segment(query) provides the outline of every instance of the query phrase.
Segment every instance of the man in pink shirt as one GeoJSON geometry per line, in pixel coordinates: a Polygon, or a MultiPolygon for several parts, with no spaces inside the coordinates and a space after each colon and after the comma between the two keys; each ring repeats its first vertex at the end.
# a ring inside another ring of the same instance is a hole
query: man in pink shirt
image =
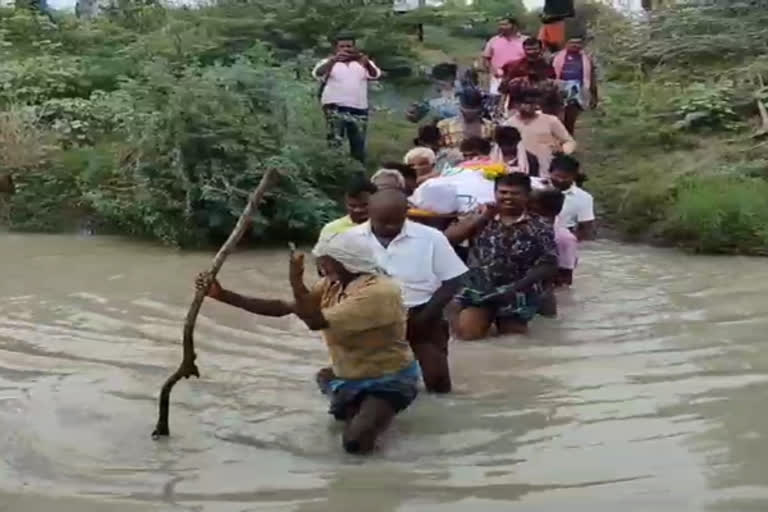
{"type": "Polygon", "coordinates": [[[503,66],[509,62],[519,60],[525,58],[525,52],[523,46],[523,41],[527,38],[519,33],[519,23],[513,18],[504,18],[499,23],[499,34],[491,38],[486,45],[483,54],[486,67],[490,75],[490,82],[489,93],[496,96],[503,76],[503,66]]]}
{"type": "Polygon", "coordinates": [[[350,35],[337,36],[335,43],[335,55],[319,62],[313,70],[313,76],[321,82],[320,98],[327,121],[330,143],[339,146],[345,137],[349,140],[351,156],[364,163],[367,124],[368,120],[368,81],[378,79],[381,75],[379,68],[363,53],[357,48],[355,38],[350,35]]]}

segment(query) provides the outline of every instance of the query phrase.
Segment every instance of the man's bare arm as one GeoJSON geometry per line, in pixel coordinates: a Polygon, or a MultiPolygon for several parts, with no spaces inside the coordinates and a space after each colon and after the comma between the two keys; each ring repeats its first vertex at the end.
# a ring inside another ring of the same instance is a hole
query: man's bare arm
{"type": "Polygon", "coordinates": [[[307,326],[310,330],[321,330],[327,328],[329,324],[323,315],[319,302],[312,295],[304,283],[304,254],[293,250],[290,257],[289,278],[294,297],[294,312],[307,326]]]}
{"type": "Polygon", "coordinates": [[[419,317],[428,321],[441,316],[445,308],[451,301],[463,284],[466,273],[444,282],[442,284],[427,303],[423,309],[418,313],[419,317]]]}
{"type": "Polygon", "coordinates": [[[379,68],[372,62],[368,56],[364,54],[360,54],[359,62],[364,66],[368,75],[371,79],[376,80],[381,77],[381,72],[379,68]]]}
{"type": "Polygon", "coordinates": [[[244,296],[223,288],[218,281],[205,271],[197,276],[195,282],[196,288],[200,290],[205,289],[208,297],[238,308],[260,315],[274,317],[282,317],[294,313],[294,306],[286,301],[278,300],[257,298],[244,296]]]}
{"type": "Polygon", "coordinates": [[[579,241],[587,241],[594,240],[596,236],[596,226],[594,221],[590,221],[586,222],[579,222],[576,231],[576,235],[579,241]]]}
{"type": "Polygon", "coordinates": [[[244,296],[226,289],[222,289],[217,296],[212,297],[219,301],[238,308],[260,315],[272,317],[283,317],[295,313],[295,309],[294,305],[282,300],[274,299],[266,299],[244,296]]]}
{"type": "Polygon", "coordinates": [[[474,236],[485,227],[485,226],[496,214],[498,209],[493,205],[485,205],[481,213],[471,215],[448,227],[444,233],[446,237],[452,245],[457,245],[474,236]]]}
{"type": "Polygon", "coordinates": [[[328,59],[322,63],[313,70],[313,74],[315,78],[319,79],[323,78],[329,74],[333,67],[338,61],[335,56],[328,59]]]}

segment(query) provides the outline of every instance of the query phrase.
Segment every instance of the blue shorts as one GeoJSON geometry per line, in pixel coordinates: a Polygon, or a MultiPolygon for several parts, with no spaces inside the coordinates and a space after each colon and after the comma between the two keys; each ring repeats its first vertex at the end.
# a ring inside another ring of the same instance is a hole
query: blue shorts
{"type": "Polygon", "coordinates": [[[373,396],[387,401],[397,413],[407,408],[414,400],[418,393],[418,384],[421,377],[421,370],[417,361],[413,361],[411,364],[396,373],[370,379],[333,379],[321,384],[321,391],[329,397],[331,402],[329,412],[338,420],[346,420],[350,407],[358,406],[366,396],[373,396]]]}
{"type": "Polygon", "coordinates": [[[467,287],[462,290],[456,298],[461,308],[468,308],[472,307],[486,309],[493,312],[495,320],[507,319],[526,324],[535,317],[539,310],[542,290],[539,286],[535,286],[526,292],[517,292],[512,296],[499,297],[504,293],[504,287],[499,287],[491,291],[479,290],[467,287]]]}

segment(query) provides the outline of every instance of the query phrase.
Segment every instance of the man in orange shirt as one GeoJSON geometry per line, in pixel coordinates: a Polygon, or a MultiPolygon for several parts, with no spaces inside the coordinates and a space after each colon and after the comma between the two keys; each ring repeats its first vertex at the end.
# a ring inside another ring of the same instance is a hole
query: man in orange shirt
{"type": "Polygon", "coordinates": [[[566,35],[566,25],[564,19],[551,19],[542,14],[542,25],[539,31],[538,37],[546,48],[552,53],[555,53],[564,47],[566,35]]]}

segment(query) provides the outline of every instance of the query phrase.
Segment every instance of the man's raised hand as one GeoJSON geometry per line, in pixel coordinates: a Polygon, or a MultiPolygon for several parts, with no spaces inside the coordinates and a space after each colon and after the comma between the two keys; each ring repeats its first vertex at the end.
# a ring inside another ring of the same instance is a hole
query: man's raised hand
{"type": "Polygon", "coordinates": [[[216,299],[221,295],[223,289],[217,279],[216,279],[208,272],[202,272],[196,277],[195,284],[197,290],[205,290],[208,297],[216,299]]]}

